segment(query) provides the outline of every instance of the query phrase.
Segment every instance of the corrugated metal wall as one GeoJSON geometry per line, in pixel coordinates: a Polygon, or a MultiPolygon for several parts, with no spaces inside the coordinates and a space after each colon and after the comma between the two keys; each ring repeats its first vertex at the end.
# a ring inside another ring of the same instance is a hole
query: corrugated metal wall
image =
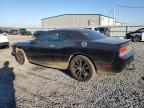
{"type": "Polygon", "coordinates": [[[94,27],[99,25],[100,24],[99,15],[63,15],[59,16],[48,18],[42,20],[42,27],[51,28],[59,28],[74,27],[94,27]]]}
{"type": "Polygon", "coordinates": [[[105,26],[109,25],[110,26],[115,25],[116,22],[115,19],[111,18],[112,17],[100,16],[100,24],[101,26],[105,26]]]}
{"type": "Polygon", "coordinates": [[[144,25],[131,25],[133,26],[129,25],[131,26],[127,25],[129,26],[113,26],[109,27],[110,29],[110,36],[117,37],[123,37],[127,34],[126,33],[134,31],[141,28],[144,28],[144,25]]]}

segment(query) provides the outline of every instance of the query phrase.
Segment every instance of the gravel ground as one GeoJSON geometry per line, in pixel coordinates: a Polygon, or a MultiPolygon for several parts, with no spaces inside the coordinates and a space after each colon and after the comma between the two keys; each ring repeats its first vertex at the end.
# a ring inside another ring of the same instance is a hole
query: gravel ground
{"type": "Polygon", "coordinates": [[[105,108],[144,108],[144,81],[142,78],[144,75],[144,41],[139,43],[133,43],[134,48],[136,53],[135,58],[135,70],[125,70],[121,73],[114,75],[99,75],[93,80],[89,82],[84,83],[76,81],[69,75],[67,71],[63,71],[50,68],[42,67],[30,64],[24,66],[20,66],[16,61],[14,57],[11,56],[11,48],[7,49],[0,49],[0,108],[36,108],[59,107],[79,107],[86,108],[90,107],[105,108]]]}

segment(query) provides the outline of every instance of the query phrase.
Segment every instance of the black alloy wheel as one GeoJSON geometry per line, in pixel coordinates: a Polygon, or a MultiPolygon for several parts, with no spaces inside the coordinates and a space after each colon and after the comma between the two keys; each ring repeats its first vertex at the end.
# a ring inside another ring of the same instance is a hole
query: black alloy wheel
{"type": "Polygon", "coordinates": [[[76,80],[85,82],[90,80],[94,78],[92,77],[94,77],[96,73],[95,68],[92,62],[91,61],[91,60],[84,56],[80,55],[77,56],[74,57],[74,59],[73,57],[70,63],[70,71],[72,75],[76,80]]]}
{"type": "Polygon", "coordinates": [[[139,42],[140,41],[140,37],[136,36],[135,35],[132,39],[133,42],[139,42]]]}

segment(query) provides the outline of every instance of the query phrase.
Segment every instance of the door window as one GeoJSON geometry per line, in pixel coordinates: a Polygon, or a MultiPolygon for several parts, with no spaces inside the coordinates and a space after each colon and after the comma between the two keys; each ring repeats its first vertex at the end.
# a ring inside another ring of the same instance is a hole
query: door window
{"type": "Polygon", "coordinates": [[[48,42],[59,42],[64,41],[70,39],[70,37],[64,32],[53,32],[51,33],[46,33],[40,36],[37,40],[39,42],[43,42],[41,43],[45,42],[43,43],[48,42]]]}
{"type": "Polygon", "coordinates": [[[59,32],[59,35],[60,41],[64,41],[70,39],[70,38],[67,34],[63,32],[59,32]]]}
{"type": "Polygon", "coordinates": [[[38,38],[38,41],[43,42],[58,42],[59,40],[59,34],[57,33],[49,33],[45,34],[42,36],[38,38]]]}

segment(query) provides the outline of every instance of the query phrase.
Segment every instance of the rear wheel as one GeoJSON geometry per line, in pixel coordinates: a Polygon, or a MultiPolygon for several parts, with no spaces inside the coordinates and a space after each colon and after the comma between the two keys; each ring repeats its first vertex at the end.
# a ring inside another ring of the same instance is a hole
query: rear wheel
{"type": "Polygon", "coordinates": [[[132,39],[133,42],[139,42],[140,41],[140,37],[136,36],[135,35],[132,39]]]}
{"type": "Polygon", "coordinates": [[[17,62],[21,65],[27,64],[28,62],[25,52],[21,49],[17,49],[16,54],[16,58],[17,62]]]}
{"type": "Polygon", "coordinates": [[[76,80],[84,82],[88,81],[93,79],[96,73],[95,67],[94,66],[90,59],[86,57],[81,55],[78,55],[73,58],[72,59],[70,63],[70,71],[72,75],[76,80]]]}

